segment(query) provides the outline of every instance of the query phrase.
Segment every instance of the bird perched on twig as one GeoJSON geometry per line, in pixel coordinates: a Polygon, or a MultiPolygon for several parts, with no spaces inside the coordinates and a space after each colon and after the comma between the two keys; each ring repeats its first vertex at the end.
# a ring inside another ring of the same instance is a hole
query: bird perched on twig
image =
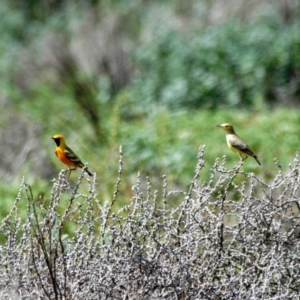
{"type": "Polygon", "coordinates": [[[69,172],[70,172],[78,167],[80,168],[84,168],[84,170],[88,175],[93,176],[92,174],[79,158],[66,144],[65,140],[63,136],[59,134],[52,136],[52,138],[56,144],[55,154],[60,160],[62,162],[68,166],[69,172]],[[73,169],[69,168],[73,166],[73,169]]]}
{"type": "Polygon", "coordinates": [[[227,123],[222,124],[217,126],[223,128],[226,132],[226,139],[229,149],[238,154],[241,160],[244,160],[249,156],[253,157],[257,162],[260,166],[261,164],[257,157],[245,142],[236,134],[234,129],[232,125],[228,123],[227,123]]]}

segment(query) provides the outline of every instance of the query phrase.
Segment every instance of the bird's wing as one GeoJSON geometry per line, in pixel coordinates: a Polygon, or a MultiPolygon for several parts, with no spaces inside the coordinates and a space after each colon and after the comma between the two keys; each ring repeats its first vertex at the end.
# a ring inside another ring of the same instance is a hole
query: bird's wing
{"type": "Polygon", "coordinates": [[[83,166],[83,163],[82,162],[76,154],[68,147],[66,147],[64,151],[65,156],[71,161],[78,166],[81,167],[83,166]]]}
{"type": "Polygon", "coordinates": [[[237,136],[235,135],[231,135],[229,136],[228,137],[229,143],[236,149],[247,154],[251,156],[255,155],[254,154],[246,143],[237,136]]]}

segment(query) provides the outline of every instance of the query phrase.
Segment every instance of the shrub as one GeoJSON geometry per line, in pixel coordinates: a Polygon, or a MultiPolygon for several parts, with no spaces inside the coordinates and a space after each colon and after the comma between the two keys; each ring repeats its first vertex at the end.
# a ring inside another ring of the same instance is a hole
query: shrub
{"type": "Polygon", "coordinates": [[[0,296],[4,299],[82,299],[87,297],[91,299],[232,299],[285,299],[299,296],[300,249],[299,202],[300,159],[298,155],[285,173],[280,170],[272,182],[266,183],[251,173],[241,172],[242,163],[231,169],[224,169],[225,162],[217,161],[211,170],[210,182],[200,182],[200,175],[204,164],[203,151],[201,147],[195,174],[188,191],[169,190],[166,175],[162,180],[162,188],[154,190],[149,178],[144,184],[138,177],[130,204],[115,212],[114,205],[118,200],[121,181],[123,160],[121,155],[119,173],[114,194],[110,203],[103,205],[97,195],[96,180],[88,181],[88,192],[82,192],[87,181],[82,173],[75,188],[71,187],[62,171],[54,183],[49,203],[34,199],[30,187],[23,182],[14,206],[0,226],[0,234],[4,241],[0,249],[1,270],[0,275],[0,296]],[[20,201],[27,201],[27,218],[21,219],[18,207],[20,201]],[[172,207],[172,201],[176,196],[182,199],[180,206],[172,207]],[[244,182],[238,186],[235,182],[237,177],[244,177],[244,182]],[[62,202],[66,196],[67,203],[62,202]]]}
{"type": "Polygon", "coordinates": [[[180,107],[189,108],[227,106],[254,107],[259,99],[263,99],[270,103],[294,103],[299,96],[299,84],[298,67],[300,63],[299,48],[300,41],[298,33],[299,23],[297,22],[287,26],[266,19],[250,23],[242,23],[235,20],[229,20],[220,25],[208,27],[200,31],[195,29],[185,35],[172,29],[159,28],[152,41],[137,49],[136,56],[136,61],[141,68],[132,86],[133,110],[143,107],[147,107],[147,112],[155,103],[175,109],[180,107]]]}

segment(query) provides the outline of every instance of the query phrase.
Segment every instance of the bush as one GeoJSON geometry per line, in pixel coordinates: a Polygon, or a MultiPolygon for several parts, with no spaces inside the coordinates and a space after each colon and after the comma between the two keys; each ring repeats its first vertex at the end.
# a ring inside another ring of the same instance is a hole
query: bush
{"type": "Polygon", "coordinates": [[[233,20],[229,20],[217,26],[211,26],[204,30],[200,31],[195,30],[185,35],[177,31],[159,28],[151,43],[140,47],[136,53],[136,61],[141,70],[137,75],[132,88],[134,103],[133,110],[142,107],[149,109],[155,104],[163,105],[174,109],[182,107],[189,108],[226,106],[254,107],[259,99],[263,99],[270,103],[295,103],[294,98],[299,96],[299,77],[298,72],[300,61],[299,49],[300,41],[298,31],[299,23],[297,22],[289,26],[283,26],[265,19],[260,22],[242,23],[233,20]]]}
{"type": "Polygon", "coordinates": [[[86,184],[83,172],[76,186],[72,188],[62,172],[54,183],[50,201],[35,200],[28,185],[23,182],[13,209],[0,226],[0,234],[4,241],[0,249],[1,270],[0,277],[0,294],[3,299],[82,299],[87,297],[91,299],[235,299],[288,299],[299,296],[300,249],[299,202],[299,156],[295,157],[293,162],[284,174],[280,169],[272,182],[266,183],[252,174],[241,171],[242,162],[233,169],[224,169],[225,162],[217,161],[211,170],[210,182],[200,182],[200,175],[204,164],[203,149],[200,149],[198,162],[190,188],[185,191],[169,190],[167,176],[162,179],[162,188],[155,191],[149,179],[144,183],[138,178],[130,204],[115,213],[114,204],[119,198],[123,160],[121,155],[119,172],[115,192],[110,203],[103,205],[97,195],[95,180],[88,182],[88,193],[81,192],[86,184]],[[21,201],[26,201],[28,209],[26,218],[22,221],[17,207],[21,201]],[[181,197],[181,205],[172,208],[172,200],[177,197],[181,197]],[[235,182],[237,177],[244,177],[244,182],[238,186],[235,182]]]}

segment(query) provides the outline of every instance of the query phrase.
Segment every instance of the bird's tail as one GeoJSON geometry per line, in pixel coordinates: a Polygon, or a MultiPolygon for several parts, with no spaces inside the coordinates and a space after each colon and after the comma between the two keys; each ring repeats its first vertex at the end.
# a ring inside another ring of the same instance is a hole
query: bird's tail
{"type": "Polygon", "coordinates": [[[87,167],[84,167],[84,171],[90,176],[93,176],[93,174],[89,171],[87,167]]]}
{"type": "Polygon", "coordinates": [[[253,157],[257,162],[260,166],[261,164],[258,159],[256,155],[253,155],[253,157]]]}

